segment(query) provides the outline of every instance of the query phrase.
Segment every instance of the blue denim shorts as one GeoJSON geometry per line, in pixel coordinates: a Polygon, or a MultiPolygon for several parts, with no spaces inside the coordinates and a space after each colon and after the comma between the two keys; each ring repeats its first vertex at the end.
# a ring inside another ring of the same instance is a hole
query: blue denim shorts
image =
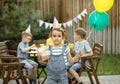
{"type": "Polygon", "coordinates": [[[67,65],[67,70],[72,69],[76,71],[80,69],[81,67],[81,62],[77,62],[73,64],[68,63],[70,64],[67,65]]]}
{"type": "Polygon", "coordinates": [[[31,69],[39,65],[35,62],[31,60],[27,59],[24,60],[21,60],[20,63],[25,63],[25,64],[24,68],[31,69]]]}

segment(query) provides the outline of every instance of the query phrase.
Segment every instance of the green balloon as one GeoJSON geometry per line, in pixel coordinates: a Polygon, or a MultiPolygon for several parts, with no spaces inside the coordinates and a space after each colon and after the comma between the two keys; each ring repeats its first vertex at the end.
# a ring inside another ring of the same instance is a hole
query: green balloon
{"type": "Polygon", "coordinates": [[[106,28],[108,26],[109,22],[109,17],[107,13],[105,12],[100,13],[95,10],[96,11],[94,11],[90,14],[88,19],[88,23],[91,29],[98,30],[102,30],[106,28]]]}

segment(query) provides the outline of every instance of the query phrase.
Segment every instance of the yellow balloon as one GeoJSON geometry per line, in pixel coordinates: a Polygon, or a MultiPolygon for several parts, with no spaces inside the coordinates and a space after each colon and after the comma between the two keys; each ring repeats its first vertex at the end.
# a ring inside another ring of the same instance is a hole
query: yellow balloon
{"type": "Polygon", "coordinates": [[[94,0],[93,2],[95,9],[99,12],[105,12],[109,10],[113,5],[114,4],[114,0],[94,0]]]}

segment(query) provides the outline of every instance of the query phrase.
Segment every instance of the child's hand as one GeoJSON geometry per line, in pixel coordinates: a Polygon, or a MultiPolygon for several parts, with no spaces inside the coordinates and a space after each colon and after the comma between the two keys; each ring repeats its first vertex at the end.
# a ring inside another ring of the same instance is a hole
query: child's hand
{"type": "Polygon", "coordinates": [[[79,51],[77,55],[75,56],[79,58],[83,55],[82,51],[79,51]]]}
{"type": "Polygon", "coordinates": [[[79,51],[77,55],[75,56],[77,59],[81,59],[80,58],[83,54],[82,55],[82,51],[79,51]]]}
{"type": "Polygon", "coordinates": [[[75,59],[72,61],[77,62],[79,61],[79,58],[77,57],[72,58],[75,59]]]}
{"type": "Polygon", "coordinates": [[[34,43],[32,46],[31,44],[31,48],[36,47],[36,45],[34,43]]]}
{"type": "Polygon", "coordinates": [[[80,52],[78,53],[80,57],[83,55],[82,51],[78,51],[80,52]]]}

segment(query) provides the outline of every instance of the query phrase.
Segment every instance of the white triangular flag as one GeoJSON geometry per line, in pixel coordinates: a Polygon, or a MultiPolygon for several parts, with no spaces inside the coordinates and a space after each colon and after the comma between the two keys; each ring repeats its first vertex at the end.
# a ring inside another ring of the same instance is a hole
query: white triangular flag
{"type": "Polygon", "coordinates": [[[72,20],[69,21],[70,26],[72,26],[72,20]]]}
{"type": "Polygon", "coordinates": [[[81,14],[84,18],[85,16],[86,13],[87,15],[87,11],[88,10],[84,9],[81,14]]]}
{"type": "Polygon", "coordinates": [[[44,21],[40,20],[39,21],[39,27],[41,27],[43,25],[44,21]]]}
{"type": "Polygon", "coordinates": [[[66,24],[66,26],[70,27],[69,22],[64,23],[66,24]]]}
{"type": "Polygon", "coordinates": [[[88,14],[87,11],[87,9],[84,9],[84,14],[88,14]]]}
{"type": "Polygon", "coordinates": [[[53,27],[56,28],[60,28],[61,27],[57,19],[56,18],[55,16],[54,18],[53,27]]]}
{"type": "Polygon", "coordinates": [[[66,26],[66,23],[63,23],[63,27],[66,28],[67,24],[66,26]]]}
{"type": "Polygon", "coordinates": [[[78,20],[76,16],[73,20],[73,22],[78,23],[78,20]]]}
{"type": "Polygon", "coordinates": [[[72,26],[72,20],[71,20],[67,22],[66,23],[68,27],[72,26]]]}
{"type": "Polygon", "coordinates": [[[51,22],[49,25],[50,28],[54,26],[53,25],[51,22]]]}
{"type": "Polygon", "coordinates": [[[82,12],[81,16],[85,17],[85,14],[83,13],[82,12]]]}
{"type": "Polygon", "coordinates": [[[48,28],[50,23],[46,22],[45,23],[45,28],[47,29],[48,28]]]}
{"type": "Polygon", "coordinates": [[[25,31],[27,33],[31,33],[31,25],[29,25],[25,31]]]}
{"type": "Polygon", "coordinates": [[[76,17],[80,20],[82,20],[82,18],[80,14],[76,17]]]}

